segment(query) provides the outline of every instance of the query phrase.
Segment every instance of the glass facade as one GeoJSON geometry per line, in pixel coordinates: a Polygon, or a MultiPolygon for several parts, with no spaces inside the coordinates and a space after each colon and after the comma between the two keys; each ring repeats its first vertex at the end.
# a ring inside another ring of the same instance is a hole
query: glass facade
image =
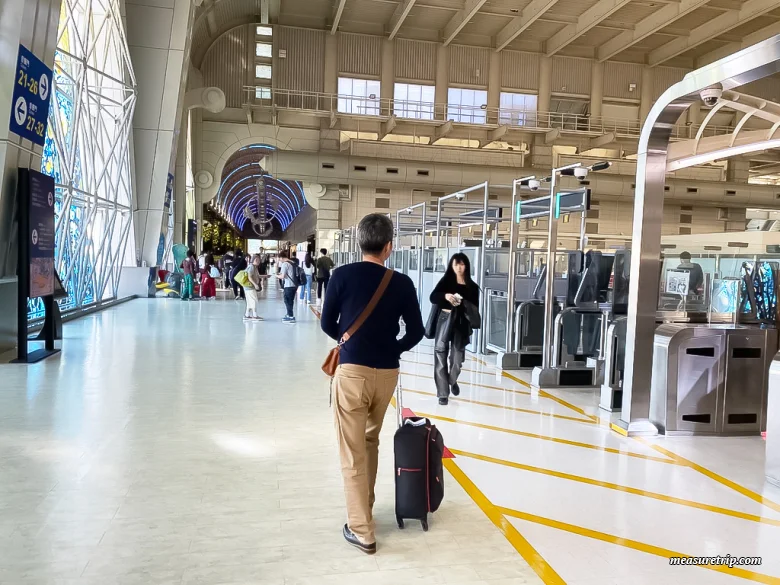
{"type": "MultiPolygon", "coordinates": [[[[135,83],[124,33],[119,0],[73,0],[62,4],[54,66],[54,82],[48,129],[42,159],[42,171],[55,179],[56,246],[55,251],[56,269],[68,295],[58,303],[63,311],[76,309],[117,295],[121,267],[132,238],[132,198],[130,144],[131,121],[135,103],[135,83]]],[[[31,320],[44,316],[41,299],[31,299],[28,309],[31,320]]]]}

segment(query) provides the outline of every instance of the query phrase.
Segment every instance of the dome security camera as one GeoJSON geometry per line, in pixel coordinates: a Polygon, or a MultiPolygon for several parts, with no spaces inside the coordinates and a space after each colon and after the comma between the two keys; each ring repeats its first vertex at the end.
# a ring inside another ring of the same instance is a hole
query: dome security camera
{"type": "Polygon", "coordinates": [[[588,168],[582,167],[578,167],[574,169],[574,176],[579,179],[584,179],[587,177],[588,173],[588,168]]]}
{"type": "Polygon", "coordinates": [[[465,199],[465,194],[463,193],[457,193],[455,196],[457,200],[461,201],[465,199]]]}
{"type": "Polygon", "coordinates": [[[528,182],[528,188],[533,191],[537,191],[540,187],[541,184],[539,180],[533,179],[528,182]]]}
{"type": "Polygon", "coordinates": [[[704,89],[700,92],[700,96],[705,105],[709,107],[712,107],[716,105],[722,96],[723,91],[721,87],[712,87],[704,89]]]}

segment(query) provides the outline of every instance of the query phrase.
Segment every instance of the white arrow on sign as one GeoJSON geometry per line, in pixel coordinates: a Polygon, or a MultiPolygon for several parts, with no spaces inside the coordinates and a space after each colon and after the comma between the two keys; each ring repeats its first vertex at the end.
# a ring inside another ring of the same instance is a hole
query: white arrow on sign
{"type": "Polygon", "coordinates": [[[40,79],[39,84],[39,95],[44,102],[47,98],[49,93],[49,80],[47,75],[43,74],[40,79]]]}
{"type": "Polygon", "coordinates": [[[27,107],[27,103],[24,97],[20,96],[17,100],[15,105],[14,112],[15,120],[18,125],[24,125],[27,118],[28,109],[27,107]]]}

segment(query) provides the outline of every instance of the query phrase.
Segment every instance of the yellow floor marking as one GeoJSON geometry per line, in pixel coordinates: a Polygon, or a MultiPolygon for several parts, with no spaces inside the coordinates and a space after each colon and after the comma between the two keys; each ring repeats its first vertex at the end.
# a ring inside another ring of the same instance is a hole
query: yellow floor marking
{"type": "Polygon", "coordinates": [[[496,506],[492,504],[476,485],[472,482],[452,459],[444,459],[444,466],[483,512],[503,534],[511,544],[546,585],[566,585],[564,581],[538,552],[503,515],[496,506]]]}
{"type": "Polygon", "coordinates": [[[620,426],[614,423],[610,423],[610,428],[615,432],[625,437],[628,437],[628,432],[620,426]]]}
{"type": "MultiPolygon", "coordinates": [[[[533,394],[529,391],[521,390],[515,390],[504,388],[500,386],[496,386],[476,383],[464,382],[460,381],[457,383],[461,386],[477,387],[484,388],[522,395],[530,396],[533,394]]],[[[433,379],[435,377],[413,373],[403,372],[402,370],[401,375],[425,379],[433,379]]]]}
{"type": "MultiPolygon", "coordinates": [[[[695,555],[681,553],[646,543],[625,538],[575,525],[528,513],[501,507],[497,509],[503,515],[508,516],[586,537],[668,559],[672,557],[690,557],[695,555]]],[[[780,578],[751,571],[738,567],[729,568],[728,566],[702,565],[698,567],[769,585],[780,585],[780,578]]]]}
{"type": "MultiPolygon", "coordinates": [[[[483,371],[475,370],[464,368],[461,369],[462,372],[467,372],[486,375],[494,375],[496,371],[483,371]]],[[[432,363],[424,362],[408,360],[403,360],[403,359],[399,362],[404,363],[422,365],[430,366],[432,367],[435,365],[432,363]]]]}
{"type": "MultiPolygon", "coordinates": [[[[461,398],[450,397],[450,401],[472,404],[523,413],[532,414],[589,424],[595,424],[593,420],[562,415],[515,407],[507,406],[461,398]]],[[[428,392],[404,388],[403,392],[435,397],[435,394],[428,392]]]]}
{"type": "Polygon", "coordinates": [[[528,438],[543,440],[555,443],[601,451],[615,454],[668,464],[686,466],[672,459],[664,458],[612,448],[540,434],[516,430],[479,423],[461,420],[420,412],[419,416],[435,420],[487,430],[505,433],[528,438]]]}
{"type": "Polygon", "coordinates": [[[636,440],[669,457],[683,464],[688,466],[715,481],[775,511],[780,513],[780,505],[747,488],[728,479],[698,464],[660,446],[649,442],[640,437],[631,437],[636,440]]]}
{"type": "Polygon", "coordinates": [[[754,522],[776,526],[780,526],[780,520],[775,520],[739,511],[680,498],[663,494],[590,478],[544,468],[509,461],[450,448],[451,452],[457,456],[466,457],[486,462],[558,478],[644,497],[724,515],[754,522]]]}
{"type": "MultiPolygon", "coordinates": [[[[538,394],[543,397],[554,401],[590,419],[595,422],[599,420],[598,418],[585,412],[582,408],[576,406],[563,399],[544,390],[540,389],[538,394]]],[[[531,389],[531,385],[527,382],[505,371],[502,371],[502,375],[521,384],[531,389]]]]}

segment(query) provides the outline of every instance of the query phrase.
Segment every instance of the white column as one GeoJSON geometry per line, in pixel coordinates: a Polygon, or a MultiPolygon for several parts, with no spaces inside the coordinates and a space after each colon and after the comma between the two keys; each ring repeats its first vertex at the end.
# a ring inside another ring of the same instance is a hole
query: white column
{"type": "Polygon", "coordinates": [[[654,76],[652,67],[644,66],[642,74],[640,107],[640,123],[643,124],[649,113],[653,103],[653,82],[654,76]]]}
{"type": "Polygon", "coordinates": [[[176,164],[174,176],[174,225],[173,244],[181,244],[186,242],[185,232],[186,196],[186,182],[187,170],[186,166],[188,123],[188,112],[182,112],[184,118],[181,124],[177,149],[176,150],[176,164]]]}
{"type": "Polygon", "coordinates": [[[178,127],[188,67],[184,60],[188,51],[195,6],[188,0],[176,0],[160,5],[152,6],[145,0],[126,0],[129,51],[134,65],[138,88],[138,97],[133,124],[136,195],[134,214],[136,242],[141,259],[151,266],[158,266],[160,243],[167,230],[167,217],[163,217],[168,179],[174,168],[178,127]]]}
{"type": "MultiPolygon", "coordinates": [[[[547,114],[550,110],[551,98],[551,75],[552,61],[550,57],[540,56],[539,75],[539,85],[537,103],[537,111],[543,113],[547,114]]],[[[547,122],[546,118],[540,117],[539,122],[539,126],[547,122]]]]}
{"type": "Polygon", "coordinates": [[[603,115],[603,95],[604,73],[604,65],[602,62],[594,61],[592,68],[591,97],[590,100],[590,112],[591,120],[600,119],[603,115]]]}
{"type": "Polygon", "coordinates": [[[327,34],[325,38],[324,80],[324,92],[331,94],[337,93],[338,77],[338,64],[337,59],[338,39],[337,35],[327,34]]]}
{"type": "Polygon", "coordinates": [[[498,119],[497,110],[500,104],[501,82],[501,57],[502,53],[493,51],[490,57],[490,66],[488,74],[488,99],[487,104],[489,111],[493,113],[488,115],[488,123],[498,123],[498,119]]]}
{"type": "Polygon", "coordinates": [[[448,101],[449,73],[449,47],[440,45],[437,48],[437,63],[435,85],[435,103],[440,106],[436,112],[436,118],[443,120],[446,118],[446,105],[448,101]]]}
{"type": "Polygon", "coordinates": [[[382,57],[380,87],[380,96],[382,100],[382,115],[391,115],[390,106],[390,102],[394,95],[395,74],[394,71],[394,41],[387,39],[382,39],[382,57]]]}

